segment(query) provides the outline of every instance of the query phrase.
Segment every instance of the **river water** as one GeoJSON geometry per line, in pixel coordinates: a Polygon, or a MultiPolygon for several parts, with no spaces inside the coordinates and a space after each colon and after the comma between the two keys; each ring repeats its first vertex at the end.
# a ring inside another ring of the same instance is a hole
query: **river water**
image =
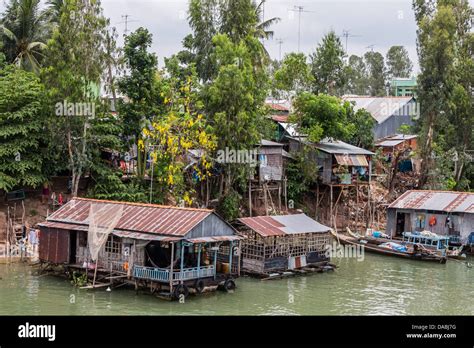
{"type": "Polygon", "coordinates": [[[469,268],[462,262],[450,261],[445,265],[407,260],[370,254],[363,261],[345,258],[332,260],[339,266],[335,272],[298,277],[281,280],[261,281],[253,278],[243,277],[237,280],[237,290],[233,293],[218,292],[196,296],[190,296],[185,303],[164,301],[145,293],[135,294],[135,290],[117,289],[110,292],[103,290],[81,290],[72,286],[67,280],[52,276],[36,276],[30,267],[22,264],[0,265],[0,315],[431,315],[474,315],[474,268],[469,268]]]}

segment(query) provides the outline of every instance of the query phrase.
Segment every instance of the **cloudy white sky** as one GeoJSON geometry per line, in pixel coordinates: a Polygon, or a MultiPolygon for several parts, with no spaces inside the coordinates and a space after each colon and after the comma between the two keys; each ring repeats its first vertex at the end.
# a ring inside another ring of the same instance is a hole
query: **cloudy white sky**
{"type": "MultiPolygon", "coordinates": [[[[301,51],[307,53],[312,52],[324,34],[333,29],[340,35],[348,29],[353,36],[348,39],[348,54],[361,54],[370,49],[366,47],[373,45],[373,49],[385,55],[389,47],[393,45],[402,45],[406,47],[417,70],[416,39],[416,25],[410,0],[267,0],[265,6],[265,18],[280,17],[281,21],[273,27],[275,38],[265,42],[267,49],[274,58],[279,58],[279,45],[277,39],[283,40],[281,47],[283,56],[286,52],[297,51],[298,47],[298,13],[291,11],[296,6],[303,6],[305,11],[301,15],[301,51]]],[[[141,26],[148,28],[154,35],[154,43],[153,48],[159,56],[162,63],[162,58],[181,50],[181,41],[190,31],[187,21],[187,0],[102,0],[105,13],[122,34],[125,28],[122,16],[126,14],[130,15],[129,29],[133,30],[141,26]]]]}
{"type": "MultiPolygon", "coordinates": [[[[282,53],[297,51],[298,41],[298,14],[291,10],[296,6],[304,6],[304,11],[301,16],[301,51],[308,53],[312,52],[324,34],[332,29],[341,36],[344,30],[349,30],[352,36],[348,39],[348,53],[362,55],[373,44],[373,49],[385,55],[391,45],[402,45],[406,47],[417,71],[416,38],[416,25],[410,0],[267,0],[265,7],[265,18],[280,17],[282,21],[273,27],[275,38],[264,43],[274,59],[279,57],[279,45],[276,39],[284,40],[281,46],[282,53]]],[[[163,57],[167,57],[181,49],[181,41],[190,31],[187,20],[188,0],[102,0],[105,14],[122,35],[125,28],[123,15],[129,15],[129,29],[133,30],[141,26],[148,28],[153,33],[154,39],[153,49],[158,55],[163,65],[163,57]]],[[[4,10],[4,4],[1,4],[0,11],[4,10]]]]}

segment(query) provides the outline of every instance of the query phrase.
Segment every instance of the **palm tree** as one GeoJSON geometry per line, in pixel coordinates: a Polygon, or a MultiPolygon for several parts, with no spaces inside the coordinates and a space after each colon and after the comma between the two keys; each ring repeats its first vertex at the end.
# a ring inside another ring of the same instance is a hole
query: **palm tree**
{"type": "Polygon", "coordinates": [[[46,34],[45,17],[44,12],[40,10],[40,0],[11,0],[1,20],[0,31],[3,35],[4,47],[8,61],[26,70],[38,72],[43,55],[42,51],[46,48],[45,40],[46,34]]]}
{"type": "Polygon", "coordinates": [[[256,6],[255,11],[259,22],[256,27],[256,34],[259,39],[266,40],[273,38],[274,32],[268,29],[273,25],[279,22],[282,18],[276,17],[266,20],[264,18],[264,8],[266,0],[261,0],[259,4],[256,6]]]}

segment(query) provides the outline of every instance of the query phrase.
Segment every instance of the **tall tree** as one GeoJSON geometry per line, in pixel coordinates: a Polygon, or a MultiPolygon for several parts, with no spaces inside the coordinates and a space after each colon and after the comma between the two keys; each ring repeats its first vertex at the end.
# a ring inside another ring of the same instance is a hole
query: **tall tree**
{"type": "Polygon", "coordinates": [[[421,106],[421,113],[419,122],[421,129],[421,155],[422,159],[420,184],[420,188],[426,185],[440,173],[435,173],[435,149],[440,150],[438,142],[443,140],[438,136],[441,129],[446,126],[446,115],[449,111],[449,105],[455,82],[455,72],[454,61],[456,57],[456,20],[452,5],[447,1],[439,1],[435,4],[424,0],[414,0],[413,5],[418,26],[417,35],[417,47],[421,72],[418,77],[418,95],[421,106]]]}
{"type": "Polygon", "coordinates": [[[42,167],[42,157],[39,149],[43,132],[44,121],[43,116],[44,87],[35,75],[12,66],[8,66],[0,71],[0,189],[8,191],[17,186],[28,186],[37,187],[43,182],[44,178],[41,171],[42,167]]]}
{"type": "MultiPolygon", "coordinates": [[[[119,105],[120,114],[124,121],[125,127],[124,136],[131,140],[130,145],[143,143],[142,129],[148,126],[155,115],[158,114],[159,108],[163,101],[159,91],[157,61],[157,56],[153,53],[149,52],[152,42],[152,34],[146,29],[140,28],[125,38],[124,56],[128,73],[118,83],[119,89],[124,95],[128,97],[129,102],[121,102],[119,105]]],[[[138,155],[138,176],[142,178],[145,174],[146,160],[146,150],[142,148],[138,155]]]]}
{"type": "Polygon", "coordinates": [[[345,84],[344,65],[344,57],[345,53],[340,39],[333,30],[331,31],[323,37],[322,41],[317,48],[315,53],[310,56],[311,58],[312,73],[314,78],[313,89],[314,93],[324,93],[332,95],[340,94],[345,84]]]}
{"type": "Polygon", "coordinates": [[[310,67],[307,62],[307,59],[304,53],[291,53],[286,55],[281,63],[280,68],[275,71],[273,75],[273,88],[282,93],[286,100],[290,100],[293,95],[297,95],[304,91],[309,89],[313,79],[310,67]]]}
{"type": "Polygon", "coordinates": [[[351,55],[345,68],[346,82],[345,93],[349,94],[364,95],[368,93],[368,80],[366,72],[366,66],[363,58],[356,55],[351,55]]]}
{"type": "Polygon", "coordinates": [[[265,19],[263,17],[263,8],[265,1],[261,1],[257,3],[251,0],[191,0],[189,7],[189,22],[194,34],[188,40],[195,56],[195,61],[199,78],[206,83],[217,76],[217,62],[213,61],[213,54],[214,48],[212,40],[216,34],[226,34],[234,43],[238,43],[249,35],[261,40],[256,42],[262,51],[266,53],[258,64],[262,65],[264,59],[268,60],[269,56],[263,44],[264,40],[272,37],[273,33],[270,28],[273,24],[277,23],[280,19],[276,17],[265,19]]]}
{"type": "Polygon", "coordinates": [[[94,116],[94,108],[100,104],[99,89],[100,80],[105,67],[105,53],[104,49],[108,22],[103,16],[100,1],[66,0],[58,25],[53,30],[52,39],[48,42],[47,59],[48,66],[44,70],[43,79],[49,93],[49,100],[51,113],[50,132],[50,137],[55,140],[59,152],[65,151],[68,161],[68,167],[71,173],[73,195],[77,195],[79,187],[79,182],[86,170],[90,167],[92,158],[88,155],[92,146],[90,142],[92,122],[90,118],[94,116]],[[77,112],[73,110],[60,112],[58,106],[62,103],[72,103],[72,105],[87,105],[90,112],[77,112]]]}
{"type": "Polygon", "coordinates": [[[3,35],[4,49],[6,53],[7,61],[27,70],[38,72],[42,61],[44,50],[46,46],[45,42],[47,38],[47,28],[45,24],[46,17],[45,12],[40,9],[40,0],[10,0],[5,12],[1,20],[0,29],[3,35]]]}
{"type": "Polygon", "coordinates": [[[389,79],[396,78],[408,78],[412,72],[413,66],[408,54],[407,50],[402,46],[392,46],[388,51],[386,57],[387,72],[387,76],[389,79]]]}
{"type": "Polygon", "coordinates": [[[367,72],[368,89],[371,96],[382,96],[386,95],[386,85],[385,87],[386,73],[383,56],[381,53],[369,51],[364,54],[364,58],[367,72]]]}
{"type": "MultiPolygon", "coordinates": [[[[255,61],[260,60],[261,51],[256,38],[249,37],[236,44],[226,35],[218,35],[213,39],[216,46],[215,58],[219,63],[219,72],[216,79],[210,84],[206,92],[209,102],[208,107],[211,121],[217,136],[219,149],[251,150],[260,140],[260,134],[265,112],[264,105],[267,89],[266,85],[267,81],[266,71],[255,67],[255,61]]],[[[233,166],[229,164],[226,169],[226,191],[230,191],[234,183],[239,176],[245,180],[247,179],[245,166],[233,166]]]]}

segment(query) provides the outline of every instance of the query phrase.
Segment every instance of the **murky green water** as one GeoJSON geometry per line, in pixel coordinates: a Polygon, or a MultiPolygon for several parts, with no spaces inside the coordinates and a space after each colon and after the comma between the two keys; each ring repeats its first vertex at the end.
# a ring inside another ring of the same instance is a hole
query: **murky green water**
{"type": "Polygon", "coordinates": [[[335,272],[280,280],[262,281],[251,278],[240,278],[237,282],[238,289],[231,294],[221,292],[189,297],[185,303],[163,301],[147,294],[136,295],[133,290],[117,289],[110,292],[103,290],[89,291],[75,288],[66,280],[50,276],[34,276],[29,267],[20,264],[0,265],[0,315],[181,315],[386,315],[474,315],[474,268],[467,268],[463,263],[452,261],[445,265],[411,261],[375,255],[365,255],[365,261],[359,262],[355,259],[334,260],[340,266],[335,272]]]}

